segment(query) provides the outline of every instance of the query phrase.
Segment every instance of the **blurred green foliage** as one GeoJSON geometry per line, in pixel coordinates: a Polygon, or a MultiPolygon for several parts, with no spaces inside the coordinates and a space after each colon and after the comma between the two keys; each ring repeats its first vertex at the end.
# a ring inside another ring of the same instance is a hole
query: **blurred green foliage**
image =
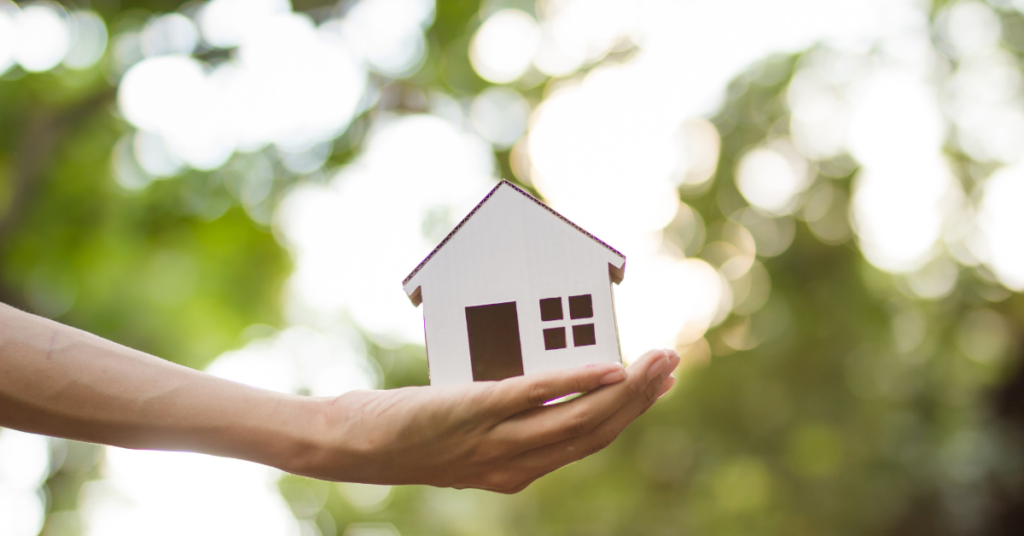
{"type": "MultiPolygon", "coordinates": [[[[299,518],[312,519],[324,534],[341,534],[350,523],[392,522],[404,536],[453,534],[608,535],[616,534],[786,535],[817,534],[1020,534],[1011,512],[1024,507],[1022,424],[997,401],[1022,395],[1020,347],[996,349],[999,359],[973,360],[964,354],[965,324],[993,309],[1010,322],[1013,333],[1024,333],[1024,298],[1020,294],[992,303],[993,285],[964,270],[956,291],[936,302],[908,298],[899,280],[868,265],[852,240],[828,246],[797,221],[793,243],[783,255],[762,260],[772,283],[769,302],[752,316],[736,315],[707,335],[711,355],[692,355],[676,389],[606,450],[541,480],[517,496],[414,487],[399,488],[381,506],[361,508],[346,497],[346,486],[286,476],[279,487],[299,518]],[[734,329],[746,329],[760,342],[753,349],[735,352],[722,342],[734,329]]],[[[63,70],[0,79],[0,299],[122,343],[200,369],[221,352],[244,344],[244,328],[256,324],[281,325],[282,287],[291,263],[265,223],[254,221],[233,190],[229,174],[191,172],[130,194],[111,179],[110,156],[126,127],[113,112],[113,90],[98,68],[80,73],[63,70]]],[[[745,206],[732,178],[734,167],[744,151],[786,131],[788,114],[781,96],[799,56],[768,58],[732,82],[724,107],[712,120],[723,137],[718,172],[709,188],[679,194],[704,220],[709,239],[745,206]]],[[[414,77],[385,86],[384,93],[443,91],[460,97],[488,87],[467,62],[468,39],[480,22],[478,1],[443,1],[428,35],[429,57],[414,77]]],[[[427,382],[423,347],[382,348],[366,342],[384,372],[387,389],[427,382]]],[[[48,481],[52,511],[73,510],[79,485],[97,474],[92,463],[68,464],[48,481]]],[[[821,164],[822,180],[847,200],[855,168],[847,158],[821,164]]],[[[109,23],[130,8],[162,13],[178,8],[174,1],[92,2],[109,23]]],[[[362,117],[337,142],[331,164],[342,164],[357,151],[368,117],[362,117]]],[[[275,192],[282,192],[295,178],[275,169],[275,192]]],[[[542,95],[543,85],[519,89],[535,103],[542,95]]],[[[295,1],[296,10],[317,10],[327,2],[295,1]]],[[[1006,31],[1008,46],[1019,50],[1023,33],[1006,31]]],[[[511,177],[508,151],[497,154],[504,176],[511,177]]],[[[669,230],[665,235],[688,252],[687,238],[669,230]]],[[[77,457],[95,456],[86,445],[70,444],[77,457]]],[[[1022,28],[1019,15],[1005,15],[1006,27],[1022,28]]],[[[381,100],[402,110],[407,98],[381,100]]],[[[246,160],[232,164],[244,174],[246,160]]],[[[44,532],[57,534],[52,521],[44,532]]]]}
{"type": "Polygon", "coordinates": [[[279,323],[281,286],[290,266],[288,258],[266,227],[255,223],[233,201],[218,174],[194,173],[159,183],[137,194],[125,191],[110,177],[111,154],[119,138],[129,128],[112,114],[115,93],[98,68],[82,72],[60,70],[0,81],[0,115],[3,119],[0,140],[0,299],[7,302],[192,367],[202,368],[221,352],[239,344],[241,330],[254,323],[279,323]]]}

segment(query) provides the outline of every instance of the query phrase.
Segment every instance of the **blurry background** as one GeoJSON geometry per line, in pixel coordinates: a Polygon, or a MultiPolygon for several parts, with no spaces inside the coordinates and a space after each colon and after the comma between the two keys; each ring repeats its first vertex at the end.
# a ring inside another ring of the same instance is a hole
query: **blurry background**
{"type": "Polygon", "coordinates": [[[675,347],[684,357],[675,390],[605,451],[546,477],[516,496],[426,488],[335,484],[294,477],[248,463],[184,453],[133,452],[0,430],[0,535],[154,534],[381,535],[587,535],[1020,534],[1024,521],[1024,146],[1024,2],[891,0],[473,0],[434,2],[430,0],[281,0],[0,2],[0,300],[174,361],[263,388],[318,396],[427,383],[421,314],[404,296],[399,282],[500,178],[512,179],[628,256],[627,278],[615,291],[623,351],[628,361],[651,347],[675,347]]]}

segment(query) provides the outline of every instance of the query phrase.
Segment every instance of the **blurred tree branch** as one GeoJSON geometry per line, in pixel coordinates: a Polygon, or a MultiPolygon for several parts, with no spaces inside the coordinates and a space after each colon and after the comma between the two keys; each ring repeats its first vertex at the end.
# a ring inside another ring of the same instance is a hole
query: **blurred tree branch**
{"type": "MultiPolygon", "coordinates": [[[[26,215],[48,167],[53,161],[67,133],[75,128],[88,117],[115,99],[117,88],[111,87],[93,94],[62,110],[40,109],[29,111],[13,155],[10,191],[8,210],[0,215],[0,246],[6,239],[26,215]]],[[[18,292],[0,285],[0,301],[23,308],[24,301],[18,292]]]]}
{"type": "Polygon", "coordinates": [[[38,188],[38,184],[48,165],[51,161],[66,133],[78,125],[87,117],[114,99],[117,89],[112,87],[96,93],[61,111],[41,110],[30,112],[17,148],[14,153],[10,209],[0,217],[0,244],[18,223],[38,188]]]}

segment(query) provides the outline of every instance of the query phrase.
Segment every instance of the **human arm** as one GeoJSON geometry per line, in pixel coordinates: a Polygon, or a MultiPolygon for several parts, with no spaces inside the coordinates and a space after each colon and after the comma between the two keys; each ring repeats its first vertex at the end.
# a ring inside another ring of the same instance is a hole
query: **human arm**
{"type": "Polygon", "coordinates": [[[256,389],[183,367],[80,331],[0,304],[0,425],[42,434],[139,449],[186,450],[249,460],[321,479],[396,484],[412,483],[516,491],[539,476],[602,448],[673,383],[668,375],[679,359],[670,352],[651,352],[627,371],[612,364],[455,386],[352,392],[336,398],[301,397],[256,389]],[[566,403],[543,407],[546,401],[577,391],[588,394],[566,403]]]}

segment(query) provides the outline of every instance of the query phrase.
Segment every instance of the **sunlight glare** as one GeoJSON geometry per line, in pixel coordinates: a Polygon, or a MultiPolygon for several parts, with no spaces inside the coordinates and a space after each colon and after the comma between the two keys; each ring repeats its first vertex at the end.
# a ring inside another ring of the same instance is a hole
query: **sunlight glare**
{"type": "Polygon", "coordinates": [[[981,161],[994,161],[1012,164],[1024,156],[1024,107],[1019,100],[1024,83],[1016,58],[1006,50],[995,50],[986,54],[966,58],[959,63],[955,72],[946,82],[943,93],[943,103],[949,117],[956,126],[955,143],[974,159],[981,161]]]}
{"type": "Polygon", "coordinates": [[[142,30],[140,37],[142,50],[145,56],[149,57],[178,54],[186,55],[191,54],[199,43],[199,31],[195,23],[189,18],[177,13],[172,13],[151,19],[142,30]]]}
{"type": "Polygon", "coordinates": [[[474,98],[470,111],[470,116],[476,130],[486,139],[490,141],[499,149],[504,149],[512,146],[525,133],[530,113],[529,103],[519,94],[513,90],[501,87],[492,87],[482,92],[474,98]]]}
{"type": "Polygon", "coordinates": [[[540,30],[535,20],[528,14],[518,9],[504,9],[493,14],[483,23],[473,36],[470,46],[470,60],[477,73],[486,80],[496,83],[506,83],[514,81],[524,74],[540,44],[540,30]]]}
{"type": "Polygon", "coordinates": [[[30,490],[34,491],[44,482],[49,473],[49,446],[48,439],[42,435],[31,434],[11,429],[0,429],[0,486],[30,490]]]}
{"type": "Polygon", "coordinates": [[[889,70],[879,72],[862,81],[856,88],[848,136],[850,153],[861,163],[870,167],[897,166],[905,162],[936,155],[943,145],[947,129],[938,101],[936,89],[912,74],[889,70]]]}
{"type": "Polygon", "coordinates": [[[383,341],[423,342],[422,311],[411,306],[399,283],[494,185],[494,163],[490,145],[435,116],[416,115],[384,120],[372,129],[361,156],[343,168],[327,186],[303,185],[287,195],[279,207],[275,220],[295,259],[296,266],[290,284],[292,297],[305,307],[327,317],[347,311],[360,326],[383,341]]]}
{"type": "Polygon", "coordinates": [[[963,196],[959,183],[953,176],[946,162],[938,156],[928,161],[912,161],[905,165],[863,169],[855,179],[852,212],[854,227],[858,234],[862,252],[871,263],[884,270],[895,272],[908,272],[920,268],[936,254],[939,240],[947,213],[958,208],[963,196]]]}
{"type": "Polygon", "coordinates": [[[427,47],[424,32],[434,20],[434,2],[429,0],[361,0],[352,5],[342,20],[324,23],[322,29],[333,32],[342,37],[355,55],[359,57],[373,70],[390,77],[403,78],[413,74],[425,58],[427,47]]]}
{"type": "Polygon", "coordinates": [[[958,58],[963,58],[984,53],[998,46],[1001,35],[1001,21],[993,9],[981,1],[973,0],[952,3],[938,15],[936,26],[939,40],[958,58]]]}
{"type": "MultiPolygon", "coordinates": [[[[589,62],[599,61],[614,49],[627,49],[632,43],[630,36],[642,7],[639,3],[626,0],[563,0],[538,2],[538,12],[541,16],[541,33],[534,61],[535,67],[552,76],[565,76],[589,62]]],[[[663,6],[653,4],[645,6],[655,11],[663,6]]]]}
{"type": "Polygon", "coordinates": [[[676,168],[672,178],[675,183],[686,188],[693,188],[702,186],[714,176],[717,167],[721,145],[721,140],[718,130],[710,121],[704,119],[696,118],[683,123],[676,135],[676,140],[680,145],[680,149],[676,156],[676,168]]]}
{"type": "Polygon", "coordinates": [[[188,56],[168,55],[148,58],[131,67],[125,75],[119,88],[118,104],[125,117],[140,129],[159,134],[173,154],[197,169],[212,169],[224,164],[234,149],[234,141],[229,124],[225,119],[218,88],[205,76],[207,66],[188,56]]]}
{"type": "Polygon", "coordinates": [[[197,19],[205,42],[214,47],[227,48],[238,46],[249,33],[257,30],[263,19],[278,14],[291,12],[290,0],[213,0],[202,6],[197,15],[197,19]]]}
{"type": "Polygon", "coordinates": [[[59,4],[43,2],[26,5],[16,16],[15,21],[17,25],[15,59],[27,72],[42,72],[53,68],[63,60],[68,50],[70,38],[66,15],[59,4]]]}
{"type": "MultiPolygon", "coordinates": [[[[328,33],[319,33],[308,16],[288,13],[270,14],[249,21],[250,30],[239,36],[236,57],[212,67],[192,57],[168,53],[194,47],[190,22],[181,15],[169,15],[153,20],[142,35],[143,48],[152,56],[132,66],[125,74],[119,87],[118,104],[126,119],[140,129],[160,136],[169,152],[170,160],[179,159],[193,168],[204,170],[220,167],[236,151],[254,151],[272,143],[287,153],[303,155],[343,132],[356,112],[365,85],[366,72],[357,64],[342,41],[328,33]]],[[[294,161],[292,167],[309,172],[309,162],[294,161]]],[[[154,160],[141,152],[137,157],[145,167],[154,160]]]]}
{"type": "Polygon", "coordinates": [[[848,108],[840,91],[817,69],[802,69],[794,75],[787,89],[786,97],[791,113],[790,125],[794,144],[801,153],[813,159],[825,159],[833,157],[843,152],[845,148],[848,117],[848,108]]]}
{"type": "Polygon", "coordinates": [[[334,138],[342,133],[356,112],[366,81],[366,72],[356,61],[344,42],[329,34],[318,31],[307,15],[283,14],[265,19],[259,29],[244,39],[238,51],[238,62],[224,66],[226,99],[224,105],[230,109],[231,124],[237,125],[236,136],[242,148],[253,150],[268,142],[289,150],[301,150],[319,142],[334,138]]]}
{"type": "Polygon", "coordinates": [[[0,428],[0,534],[15,536],[35,536],[43,525],[45,504],[39,489],[49,475],[50,465],[50,454],[49,441],[46,437],[10,429],[0,428]]]}
{"type": "Polygon", "coordinates": [[[244,461],[192,453],[135,450],[107,447],[103,472],[105,479],[87,483],[80,492],[80,509],[86,536],[125,536],[137,534],[144,526],[144,532],[153,536],[247,534],[273,536],[299,533],[295,518],[277,490],[276,481],[280,472],[268,467],[244,461]]]}
{"type": "Polygon", "coordinates": [[[337,396],[352,390],[362,390],[379,388],[381,381],[379,370],[374,368],[361,346],[352,343],[352,338],[336,332],[322,332],[308,327],[292,326],[268,338],[252,341],[241,349],[227,352],[218,357],[206,370],[211,374],[244,384],[279,392],[294,394],[309,394],[313,396],[337,396]]]}
{"type": "Polygon", "coordinates": [[[981,231],[983,258],[986,264],[994,271],[1000,282],[1008,288],[1018,292],[1024,291],[1024,212],[1020,205],[1024,197],[1024,165],[1020,164],[996,171],[983,185],[978,217],[978,225],[981,231]]]}
{"type": "Polygon", "coordinates": [[[534,113],[529,140],[529,154],[537,174],[531,180],[553,206],[582,227],[614,245],[615,237],[659,231],[675,216],[679,202],[674,180],[682,148],[674,137],[679,126],[662,108],[658,101],[647,97],[649,87],[636,70],[625,65],[595,68],[582,85],[564,88],[549,96],[534,113]]]}
{"type": "Polygon", "coordinates": [[[45,514],[43,501],[39,491],[34,489],[30,490],[15,489],[5,486],[0,481],[0,534],[7,536],[37,536],[45,521],[45,514]]]}
{"type": "Polygon", "coordinates": [[[166,144],[160,135],[142,130],[137,130],[134,137],[133,150],[136,160],[143,170],[154,177],[168,177],[176,175],[182,168],[183,162],[167,148],[166,144]]]}
{"type": "Polygon", "coordinates": [[[806,162],[786,140],[777,140],[765,147],[754,149],[742,157],[736,171],[736,184],[744,198],[753,205],[769,213],[777,216],[789,214],[797,207],[798,197],[807,187],[810,181],[806,162]]]}
{"type": "Polygon", "coordinates": [[[618,327],[623,356],[632,361],[651,348],[674,348],[679,344],[688,344],[701,338],[710,326],[721,304],[723,283],[715,269],[701,259],[674,260],[659,256],[629,257],[627,277],[622,285],[614,289],[618,327]]]}
{"type": "Polygon", "coordinates": [[[947,128],[939,106],[936,89],[913,74],[882,70],[860,82],[856,91],[849,134],[849,151],[863,166],[854,183],[851,217],[864,255],[874,265],[891,272],[910,272],[918,269],[935,256],[947,213],[959,209],[963,196],[962,189],[941,153],[947,128]]]}
{"type": "Polygon", "coordinates": [[[107,28],[103,19],[96,13],[92,11],[79,10],[72,13],[69,20],[70,26],[70,44],[68,52],[63,61],[64,65],[72,69],[87,69],[98,62],[106,50],[108,38],[107,28]]]}

